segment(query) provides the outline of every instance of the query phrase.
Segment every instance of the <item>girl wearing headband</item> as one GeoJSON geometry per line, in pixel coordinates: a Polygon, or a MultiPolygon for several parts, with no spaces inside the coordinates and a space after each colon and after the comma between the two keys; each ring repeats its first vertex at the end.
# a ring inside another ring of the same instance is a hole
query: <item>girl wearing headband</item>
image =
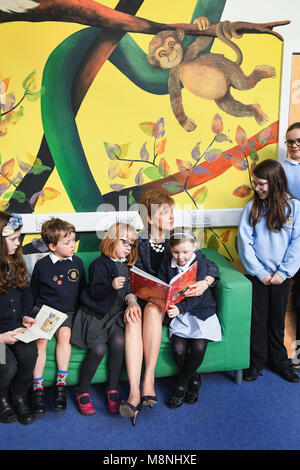
{"type": "Polygon", "coordinates": [[[32,300],[30,288],[28,282],[28,274],[25,262],[22,255],[19,239],[22,227],[22,218],[17,214],[10,214],[6,212],[0,211],[0,422],[9,423],[18,419],[21,424],[29,424],[34,420],[34,416],[28,404],[27,395],[28,387],[35,365],[37,357],[37,350],[35,342],[27,343],[19,341],[15,338],[17,327],[29,327],[36,321],[29,316],[32,312],[32,300]]]}
{"type": "Polygon", "coordinates": [[[178,273],[186,271],[193,263],[198,262],[196,281],[207,281],[208,287],[201,296],[187,297],[175,305],[171,305],[167,313],[169,321],[169,333],[171,337],[174,357],[179,369],[179,373],[172,392],[167,403],[169,408],[177,408],[184,403],[193,404],[198,400],[198,394],[201,384],[201,377],[197,371],[203,361],[208,342],[221,340],[221,328],[216,313],[216,303],[210,289],[211,285],[207,279],[208,271],[205,255],[198,249],[191,229],[175,228],[170,237],[169,244],[171,253],[163,261],[157,276],[168,284],[178,273]]]}

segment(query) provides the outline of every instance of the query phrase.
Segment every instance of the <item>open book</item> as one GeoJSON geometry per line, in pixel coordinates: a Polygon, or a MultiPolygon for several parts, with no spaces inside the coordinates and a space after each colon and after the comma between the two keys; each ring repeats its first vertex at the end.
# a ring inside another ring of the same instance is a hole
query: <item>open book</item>
{"type": "Polygon", "coordinates": [[[13,331],[17,334],[14,334],[14,337],[23,342],[28,343],[37,339],[42,338],[49,340],[51,339],[56,331],[61,325],[67,317],[67,315],[57,310],[46,305],[43,305],[35,318],[37,323],[33,324],[30,328],[20,327],[13,331]]]}
{"type": "Polygon", "coordinates": [[[147,301],[156,304],[162,312],[168,311],[170,304],[175,304],[185,298],[184,294],[192,284],[196,282],[197,268],[198,263],[197,261],[191,265],[188,270],[175,276],[171,281],[169,285],[156,277],[149,274],[134,266],[130,270],[129,274],[130,280],[130,292],[147,301]]]}

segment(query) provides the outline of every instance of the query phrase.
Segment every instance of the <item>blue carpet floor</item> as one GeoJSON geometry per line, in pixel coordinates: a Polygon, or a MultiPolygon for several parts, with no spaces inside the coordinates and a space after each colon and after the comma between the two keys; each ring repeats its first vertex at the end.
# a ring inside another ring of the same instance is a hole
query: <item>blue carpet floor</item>
{"type": "MultiPolygon", "coordinates": [[[[300,383],[292,384],[285,381],[266,368],[256,382],[236,385],[230,372],[203,374],[203,383],[199,396],[199,401],[193,405],[185,404],[175,411],[167,408],[166,401],[171,389],[171,378],[157,379],[157,392],[159,401],[154,409],[144,408],[138,417],[136,427],[132,426],[129,418],[123,418],[119,415],[110,416],[106,410],[105,385],[99,384],[91,386],[91,393],[97,413],[91,416],[83,416],[77,411],[75,401],[75,387],[70,387],[68,392],[69,398],[67,410],[63,412],[56,412],[51,409],[51,390],[47,390],[48,412],[38,418],[30,426],[23,426],[17,422],[9,424],[0,423],[0,450],[7,450],[228,450],[300,450],[300,383]]],[[[127,398],[128,384],[124,382],[120,386],[123,398],[127,398]]]]}

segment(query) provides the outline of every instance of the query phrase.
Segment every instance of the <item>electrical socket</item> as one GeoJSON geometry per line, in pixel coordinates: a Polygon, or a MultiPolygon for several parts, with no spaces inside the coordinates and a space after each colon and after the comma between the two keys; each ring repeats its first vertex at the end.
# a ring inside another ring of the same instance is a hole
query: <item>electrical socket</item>
{"type": "Polygon", "coordinates": [[[52,216],[48,215],[39,216],[37,214],[36,219],[36,230],[41,231],[42,226],[44,222],[50,219],[51,217],[52,216]]]}

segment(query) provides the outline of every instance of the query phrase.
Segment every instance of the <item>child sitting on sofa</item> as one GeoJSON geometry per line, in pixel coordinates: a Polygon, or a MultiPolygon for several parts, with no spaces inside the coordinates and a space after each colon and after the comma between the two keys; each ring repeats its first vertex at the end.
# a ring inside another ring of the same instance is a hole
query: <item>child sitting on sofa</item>
{"type": "Polygon", "coordinates": [[[135,263],[137,258],[137,233],[131,225],[120,222],[111,226],[100,245],[101,255],[92,262],[89,268],[89,283],[84,290],[80,298],[80,307],[75,318],[72,332],[71,343],[79,347],[87,350],[87,355],[81,367],[79,386],[76,396],[79,412],[86,415],[95,414],[95,409],[90,399],[89,387],[94,375],[106,352],[106,345],[109,349],[108,367],[107,406],[110,413],[118,413],[120,404],[119,393],[119,381],[124,359],[124,315],[127,305],[137,304],[135,295],[129,293],[129,267],[135,263]]]}
{"type": "Polygon", "coordinates": [[[201,385],[201,377],[197,371],[203,361],[208,341],[221,341],[221,329],[216,312],[216,302],[210,289],[211,285],[207,278],[208,274],[207,267],[205,262],[206,258],[197,247],[193,231],[187,228],[175,228],[170,236],[169,243],[171,253],[164,259],[157,276],[168,284],[174,276],[187,270],[193,263],[198,262],[197,269],[196,281],[203,281],[207,282],[207,287],[201,296],[186,297],[175,305],[171,305],[167,313],[169,320],[169,333],[171,338],[174,357],[179,368],[179,372],[176,383],[167,403],[169,408],[177,408],[184,403],[193,404],[198,400],[198,392],[201,385]]]}
{"type": "MultiPolygon", "coordinates": [[[[84,267],[81,259],[74,255],[75,249],[75,228],[72,224],[54,217],[42,225],[41,236],[51,253],[43,258],[36,262],[30,282],[34,305],[33,312],[35,316],[44,304],[67,314],[67,318],[56,332],[57,343],[56,350],[56,359],[58,368],[56,384],[53,395],[53,406],[55,410],[60,411],[66,409],[66,383],[71,352],[70,338],[74,314],[77,309],[80,294],[84,287],[86,282],[84,267]]],[[[43,386],[43,375],[46,359],[47,339],[37,339],[38,358],[33,375],[33,389],[31,393],[31,406],[34,413],[39,414],[46,410],[43,386]]]]}

